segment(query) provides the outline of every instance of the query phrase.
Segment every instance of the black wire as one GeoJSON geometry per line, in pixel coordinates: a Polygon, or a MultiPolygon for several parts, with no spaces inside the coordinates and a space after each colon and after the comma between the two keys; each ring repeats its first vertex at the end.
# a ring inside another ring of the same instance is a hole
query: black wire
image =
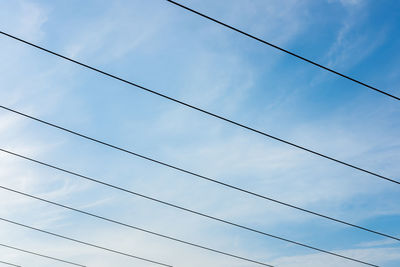
{"type": "Polygon", "coordinates": [[[22,267],[19,265],[13,264],[8,262],[2,261],[0,261],[0,263],[11,266],[22,267]]]}
{"type": "Polygon", "coordinates": [[[168,267],[174,267],[170,265],[169,265],[159,262],[140,257],[130,254],[111,249],[97,245],[72,238],[68,237],[58,234],[44,230],[30,226],[0,217],[0,220],[3,221],[16,225],[36,231],[40,232],[57,237],[63,239],[71,241],[77,243],[100,249],[103,250],[117,254],[137,259],[155,264],[168,267]]]}
{"type": "MultiPolygon", "coordinates": [[[[295,209],[317,216],[339,223],[372,233],[389,238],[395,240],[400,241],[400,238],[379,232],[338,219],[325,215],[306,209],[271,198],[242,188],[219,181],[181,168],[146,156],[142,155],[120,147],[99,140],[74,131],[65,128],[37,118],[6,107],[0,105],[0,107],[9,111],[31,119],[47,125],[67,132],[89,140],[112,148],[135,156],[173,169],[193,176],[211,182],[218,184],[247,194],[270,201],[295,209]]],[[[19,156],[19,155],[0,148],[0,152],[1,151],[19,156]]]]}
{"type": "Polygon", "coordinates": [[[368,263],[349,257],[331,252],[308,245],[288,239],[271,234],[258,230],[245,226],[222,219],[180,206],[152,197],[148,196],[114,185],[80,174],[46,163],[12,152],[2,149],[0,149],[2,151],[44,166],[58,170],[72,175],[78,177],[115,189],[134,195],[165,205],[181,210],[204,217],[220,222],[239,228],[249,231],[276,239],[321,252],[353,261],[372,266],[377,266],[372,264],[368,263]]]}
{"type": "Polygon", "coordinates": [[[170,0],[165,0],[173,4],[189,11],[200,16],[230,29],[253,39],[267,45],[286,53],[291,55],[297,58],[307,62],[313,65],[323,69],[340,76],[361,85],[373,90],[400,101],[400,98],[396,96],[355,79],[339,72],[327,67],[294,53],[283,48],[266,41],[232,26],[218,20],[210,17],[206,15],[174,1],[170,0]]]}
{"type": "Polygon", "coordinates": [[[94,214],[81,210],[62,204],[58,203],[48,200],[26,193],[9,188],[0,185],[1,189],[9,191],[25,196],[44,202],[64,208],[70,210],[99,219],[106,221],[126,227],[140,231],[160,237],[164,238],[185,244],[224,255],[238,259],[257,264],[265,266],[274,267],[268,264],[246,258],[236,255],[225,252],[200,245],[190,242],[158,233],[138,227],[118,221],[94,214]]]}
{"type": "MultiPolygon", "coordinates": [[[[375,176],[389,181],[395,183],[400,184],[400,182],[381,175],[342,161],[320,153],[304,147],[285,140],[271,135],[267,133],[250,127],[232,120],[208,111],[192,105],[172,97],[170,97],[161,93],[147,88],[119,77],[83,63],[70,58],[47,49],[14,36],[4,32],[0,31],[0,35],[1,34],[34,47],[51,54],[69,61],[104,75],[120,81],[164,98],[174,102],[198,111],[208,115],[245,129],[267,137],[286,144],[308,152],[313,154],[335,162],[355,169],[375,176]]],[[[8,109],[6,108],[2,106],[2,108],[8,109]]]]}
{"type": "Polygon", "coordinates": [[[45,255],[30,251],[15,247],[9,245],[1,244],[0,245],[0,246],[15,250],[26,253],[37,256],[53,260],[61,262],[68,264],[83,267],[87,267],[84,265],[79,264],[64,260],[58,258],[45,255]]]}

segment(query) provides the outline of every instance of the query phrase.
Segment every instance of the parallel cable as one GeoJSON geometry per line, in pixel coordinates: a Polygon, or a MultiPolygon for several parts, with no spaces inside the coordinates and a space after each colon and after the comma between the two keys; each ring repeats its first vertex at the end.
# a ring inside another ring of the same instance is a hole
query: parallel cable
{"type": "Polygon", "coordinates": [[[13,189],[6,187],[0,185],[0,189],[6,190],[11,192],[35,199],[44,202],[76,212],[112,223],[116,224],[136,230],[160,237],[181,243],[199,248],[220,254],[238,259],[257,264],[265,266],[274,267],[271,265],[254,260],[233,254],[225,252],[211,248],[186,241],[173,237],[162,234],[149,230],[118,221],[111,219],[75,208],[62,204],[45,199],[26,193],[13,189]]]}
{"type": "MultiPolygon", "coordinates": [[[[203,109],[185,102],[150,89],[135,83],[129,81],[117,76],[96,68],[75,60],[66,56],[57,53],[32,43],[14,36],[10,34],[0,31],[0,34],[2,34],[13,39],[31,46],[51,54],[89,69],[109,77],[138,88],[153,94],[169,100],[179,104],[224,121],[250,131],[264,136],[313,154],[335,162],[357,170],[400,185],[400,182],[384,176],[379,174],[345,162],[334,158],[313,150],[296,144],[291,142],[272,135],[262,131],[245,125],[222,116],[203,109]]],[[[1,106],[3,109],[8,109],[2,106],[1,106]]]]}
{"type": "MultiPolygon", "coordinates": [[[[60,126],[37,118],[15,110],[5,107],[0,105],[0,108],[6,109],[6,110],[28,118],[69,133],[100,144],[120,151],[146,160],[155,163],[201,179],[235,190],[269,201],[282,205],[304,212],[317,216],[339,223],[349,226],[378,235],[395,240],[400,241],[400,238],[363,227],[361,226],[338,219],[316,212],[274,199],[233,185],[226,183],[220,181],[176,166],[140,154],[105,142],[85,135],[68,129],[60,126]]],[[[15,153],[2,149],[0,151],[18,156],[22,156],[15,153]]]]}
{"type": "Polygon", "coordinates": [[[60,262],[76,266],[83,267],[87,267],[87,266],[72,262],[58,258],[42,254],[35,252],[30,251],[12,246],[0,243],[0,246],[4,247],[21,252],[33,255],[44,258],[49,259],[60,262]]]}
{"type": "Polygon", "coordinates": [[[172,265],[168,265],[163,263],[140,257],[130,254],[101,246],[87,242],[82,241],[69,237],[55,233],[30,226],[7,219],[0,217],[0,221],[2,221],[22,227],[32,230],[47,234],[53,236],[70,241],[88,246],[107,251],[113,253],[125,256],[143,261],[167,267],[173,267],[172,265]]]}
{"type": "Polygon", "coordinates": [[[318,67],[347,79],[358,84],[385,95],[390,97],[396,100],[400,100],[400,97],[393,95],[389,93],[367,84],[356,79],[348,76],[316,62],[299,55],[293,52],[287,50],[277,45],[275,45],[269,42],[250,34],[232,26],[218,20],[209,16],[199,12],[184,5],[171,0],[165,0],[173,4],[191,12],[200,16],[216,23],[232,30],[248,37],[252,39],[267,45],[297,58],[318,67]]]}
{"type": "Polygon", "coordinates": [[[8,266],[22,267],[22,266],[7,262],[3,261],[0,261],[1,264],[10,265],[8,266]]]}
{"type": "Polygon", "coordinates": [[[122,187],[107,183],[91,177],[87,176],[68,170],[37,160],[12,152],[0,148],[0,150],[7,153],[27,160],[62,172],[70,174],[74,176],[100,184],[123,192],[143,198],[190,213],[194,214],[217,221],[226,224],[242,229],[262,235],[307,248],[313,250],[328,254],[342,258],[360,263],[371,266],[378,266],[366,262],[332,252],[295,241],[268,233],[242,225],[219,218],[187,208],[174,204],[152,197],[141,194],[127,189],[122,187]]]}

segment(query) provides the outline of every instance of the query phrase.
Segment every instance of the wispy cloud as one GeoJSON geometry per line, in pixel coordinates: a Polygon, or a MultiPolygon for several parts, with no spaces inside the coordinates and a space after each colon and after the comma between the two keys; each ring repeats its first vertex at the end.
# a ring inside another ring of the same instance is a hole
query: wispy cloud
{"type": "MultiPolygon", "coordinates": [[[[386,173],[394,178],[398,172],[397,159],[397,126],[384,118],[397,116],[397,110],[373,103],[356,105],[351,101],[340,104],[340,108],[321,114],[316,106],[312,113],[320,116],[298,118],[301,111],[316,104],[306,96],[325,80],[321,75],[317,83],[302,83],[299,78],[305,71],[302,67],[290,69],[291,76],[272,92],[272,85],[281,83],[280,54],[197,18],[187,16],[180,10],[156,3],[135,3],[128,7],[122,1],[103,6],[86,18],[79,17],[69,34],[55,31],[50,26],[56,21],[64,23],[56,3],[21,2],[6,5],[7,15],[2,16],[6,30],[33,41],[39,41],[71,56],[112,70],[128,78],[145,81],[148,85],[221,114],[339,158],[386,173]],[[54,36],[60,36],[63,42],[57,43],[54,36]]],[[[134,91],[35,51],[2,39],[5,48],[1,55],[8,64],[0,64],[2,87],[0,94],[1,103],[50,120],[165,161],[290,203],[362,224],[367,224],[388,214],[399,215],[397,188],[291,148],[202,115],[134,91]]],[[[306,243],[315,243],[327,248],[345,248],[337,252],[376,263],[393,263],[400,259],[398,247],[394,243],[373,240],[371,235],[359,236],[327,241],[329,233],[340,234],[350,230],[304,214],[178,173],[50,129],[2,111],[0,115],[0,136],[3,147],[155,197],[266,231],[284,235],[306,243]]],[[[349,262],[297,249],[291,246],[171,209],[19,160],[0,153],[0,179],[2,184],[113,218],[222,250],[265,261],[280,266],[352,266],[349,262]]],[[[0,196],[0,213],[49,230],[179,266],[250,266],[245,263],[139,233],[8,193],[2,192],[0,196]]],[[[230,6],[214,2],[192,1],[208,12],[214,12],[222,19],[276,43],[291,46],[298,43],[300,34],[309,31],[311,13],[318,11],[311,1],[282,1],[244,3],[234,0],[230,6]]],[[[355,17],[352,10],[369,8],[358,1],[341,1],[348,15],[336,23],[342,26],[330,36],[335,40],[323,54],[323,59],[333,66],[351,68],[372,54],[388,39],[384,30],[372,43],[367,35],[354,34],[367,17],[355,17]]],[[[0,237],[14,244],[95,266],[121,266],[141,263],[40,235],[1,223],[0,237]]],[[[8,259],[24,261],[29,258],[7,251],[8,259]]],[[[54,266],[52,262],[31,259],[38,266],[54,266]]]]}

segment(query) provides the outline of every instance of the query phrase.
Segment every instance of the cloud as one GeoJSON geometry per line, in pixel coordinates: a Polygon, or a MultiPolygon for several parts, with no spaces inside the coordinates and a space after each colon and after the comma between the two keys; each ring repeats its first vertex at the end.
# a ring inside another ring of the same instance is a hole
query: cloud
{"type": "MultiPolygon", "coordinates": [[[[311,267],[322,266],[330,267],[339,266],[344,264],[347,266],[360,266],[360,263],[353,262],[333,257],[326,258],[330,256],[323,256],[320,254],[312,254],[314,255],[299,256],[285,257],[273,262],[277,266],[283,266],[287,267],[296,266],[307,266],[311,267]]],[[[397,248],[386,248],[382,249],[357,249],[341,251],[335,251],[337,253],[351,257],[375,264],[383,264],[391,261],[400,259],[400,250],[397,248]]]]}
{"type": "Polygon", "coordinates": [[[397,244],[397,241],[393,240],[389,240],[387,239],[385,240],[379,240],[367,242],[360,243],[358,246],[363,247],[373,247],[386,246],[393,245],[397,244]]]}
{"type": "Polygon", "coordinates": [[[43,6],[38,4],[38,3],[26,1],[15,1],[13,2],[3,3],[4,7],[1,12],[2,14],[2,19],[3,31],[11,31],[15,34],[33,41],[38,41],[44,37],[44,31],[41,29],[48,19],[48,14],[49,10],[43,6]],[[20,16],[15,16],[16,13],[20,16]]]}
{"type": "MultiPolygon", "coordinates": [[[[69,126],[140,151],[179,166],[297,205],[359,223],[387,214],[398,214],[397,201],[395,188],[286,146],[185,109],[121,91],[126,89],[46,57],[40,57],[29,50],[7,42],[10,49],[3,53],[10,61],[2,66],[4,86],[13,90],[0,90],[1,98],[5,103],[41,117],[50,118],[69,126]],[[109,114],[123,110],[118,119],[109,114]],[[382,200],[376,197],[383,192],[388,193],[382,200]],[[10,76],[20,77],[11,82],[10,76]],[[26,70],[24,79],[19,75],[26,70]]],[[[140,71],[154,70],[143,79],[154,85],[165,84],[165,91],[235,119],[272,132],[285,128],[279,134],[292,141],[316,148],[336,157],[395,174],[397,170],[388,167],[397,164],[395,149],[389,146],[382,149],[382,144],[398,145],[396,131],[391,124],[380,123],[387,114],[382,107],[349,109],[353,102],[319,120],[279,120],[282,113],[297,113],[296,106],[286,111],[281,102],[290,103],[286,98],[264,100],[256,91],[266,91],[264,81],[278,74],[272,71],[280,60],[277,56],[245,54],[247,47],[256,44],[235,37],[214,25],[195,20],[184,20],[181,10],[158,7],[152,20],[147,15],[155,5],[147,3],[134,9],[118,3],[85,20],[71,34],[59,33],[49,37],[43,27],[54,10],[23,2],[24,8],[15,10],[17,18],[23,16],[20,29],[14,31],[32,40],[44,40],[58,51],[124,72],[128,76],[140,71]],[[255,55],[272,74],[266,77],[254,60],[255,55]],[[63,38],[60,46],[51,42],[58,34],[63,38]],[[376,125],[366,132],[364,127],[369,119],[376,125]],[[384,134],[385,138],[375,143],[376,136],[384,134]],[[146,66],[143,59],[152,58],[146,66]],[[360,114],[366,114],[365,120],[360,120],[360,114]]],[[[60,165],[161,199],[270,232],[279,233],[312,243],[320,242],[330,248],[322,229],[341,234],[344,227],[332,226],[313,217],[178,173],[49,129],[3,112],[0,116],[0,135],[4,146],[21,153],[60,165]]],[[[6,185],[109,217],[219,249],[283,266],[317,266],[327,264],[338,267],[344,262],[301,250],[201,218],[95,185],[0,154],[1,181],[6,185]],[[287,257],[292,251],[295,256],[287,257]]],[[[2,216],[8,216],[66,235],[180,266],[249,266],[246,263],[135,232],[44,204],[3,192],[0,201],[2,216]]],[[[222,18],[280,44],[291,44],[301,32],[307,31],[308,2],[298,1],[265,3],[261,1],[243,4],[239,0],[221,13],[222,18]]],[[[99,267],[140,264],[130,260],[2,224],[0,231],[2,239],[23,247],[99,267]]],[[[359,22],[348,16],[325,58],[335,65],[345,64],[357,47],[365,44],[367,38],[352,35],[359,22]]],[[[399,260],[398,248],[364,248],[384,244],[363,242],[357,239],[358,249],[343,250],[338,252],[377,262],[399,260]]],[[[15,253],[3,252],[9,259],[38,266],[54,266],[52,262],[27,258],[15,253]]],[[[360,62],[386,39],[384,35],[355,59],[360,62]]],[[[282,90],[297,102],[296,96],[282,86],[282,90]]],[[[220,4],[211,3],[211,11],[220,4]]]]}
{"type": "Polygon", "coordinates": [[[350,69],[374,52],[379,46],[383,44],[387,37],[387,30],[383,28],[374,33],[374,39],[372,40],[368,38],[366,32],[369,29],[364,27],[364,24],[368,17],[369,10],[367,5],[362,5],[363,1],[355,0],[351,0],[349,1],[339,1],[346,7],[352,7],[349,9],[345,10],[345,14],[341,22],[341,26],[337,32],[336,39],[329,49],[325,56],[325,60],[328,61],[328,65],[336,68],[337,69],[350,69]]]}
{"type": "Polygon", "coordinates": [[[360,0],[340,0],[340,3],[344,5],[345,6],[350,6],[359,5],[364,1],[360,0]]]}
{"type": "MultiPolygon", "coordinates": [[[[160,33],[165,26],[162,24],[168,19],[167,14],[162,12],[158,9],[153,9],[154,17],[150,20],[144,16],[145,12],[141,11],[131,3],[131,8],[127,8],[125,3],[114,2],[106,9],[99,9],[100,14],[93,15],[93,17],[87,17],[81,22],[81,26],[78,31],[72,31],[67,38],[64,50],[67,56],[74,58],[80,58],[82,57],[89,58],[91,62],[107,63],[122,59],[126,54],[138,51],[143,51],[155,35],[160,33]]],[[[145,9],[147,5],[140,5],[145,9]]]]}

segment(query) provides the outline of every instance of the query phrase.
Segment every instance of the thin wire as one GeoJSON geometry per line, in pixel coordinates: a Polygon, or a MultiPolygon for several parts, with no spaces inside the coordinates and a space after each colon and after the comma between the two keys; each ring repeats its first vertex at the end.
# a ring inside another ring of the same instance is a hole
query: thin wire
{"type": "Polygon", "coordinates": [[[111,249],[97,245],[72,238],[68,237],[58,234],[44,230],[30,226],[0,217],[0,220],[5,222],[33,230],[57,237],[63,239],[88,246],[96,248],[110,252],[121,255],[151,263],[167,267],[174,267],[170,265],[144,258],[140,257],[130,254],[111,249]]]}
{"type": "Polygon", "coordinates": [[[0,261],[0,263],[11,266],[21,267],[23,266],[18,265],[3,261],[0,261]]]}
{"type": "MultiPolygon", "coordinates": [[[[360,226],[338,219],[325,215],[303,208],[290,204],[253,192],[236,186],[213,179],[173,165],[168,163],[163,162],[137,153],[105,142],[85,135],[68,129],[37,118],[6,107],[0,105],[0,107],[9,111],[28,118],[72,134],[86,139],[109,147],[129,154],[149,161],[172,169],[182,172],[207,181],[245,193],[253,196],[298,210],[304,212],[317,216],[339,223],[359,229],[365,231],[382,236],[395,240],[400,241],[400,238],[383,233],[360,226]]],[[[16,156],[22,156],[3,149],[0,149],[0,151],[12,154],[16,156]]]]}
{"type": "Polygon", "coordinates": [[[312,150],[296,144],[274,136],[267,133],[248,126],[200,108],[177,99],[163,94],[119,77],[83,63],[70,58],[47,49],[14,36],[4,32],[0,31],[0,35],[1,34],[46,52],[79,65],[104,75],[117,80],[136,87],[143,90],[174,102],[187,107],[232,124],[253,132],[275,140],[297,148],[302,150],[324,158],[346,166],[375,176],[382,179],[398,184],[400,184],[400,182],[376,173],[356,166],[312,150]]]}
{"type": "Polygon", "coordinates": [[[245,226],[222,219],[180,206],[152,197],[148,196],[108,183],[80,174],[46,163],[12,152],[0,148],[0,150],[7,153],[36,163],[66,173],[106,186],[111,188],[150,200],[155,202],[175,208],[181,210],[204,217],[223,223],[242,229],[266,236],[286,242],[290,243],[328,254],[349,260],[368,265],[373,266],[377,266],[372,264],[365,262],[349,257],[331,252],[302,243],[271,234],[258,230],[245,226]]]}
{"type": "Polygon", "coordinates": [[[106,221],[126,227],[160,237],[175,241],[181,243],[199,248],[217,253],[238,259],[257,264],[265,266],[274,267],[268,264],[253,260],[243,257],[225,252],[207,247],[183,240],[158,233],[128,224],[98,215],[94,214],[81,210],[62,204],[58,203],[45,199],[26,193],[9,188],[0,185],[1,189],[9,191],[25,196],[60,207],[89,216],[106,221]]]}
{"type": "Polygon", "coordinates": [[[348,76],[332,69],[306,58],[273,44],[241,30],[211,17],[200,12],[192,9],[184,5],[171,0],[165,0],[173,4],[189,11],[202,17],[221,25],[257,41],[279,50],[311,64],[318,67],[340,76],[351,81],[373,90],[400,101],[400,98],[396,96],[365,83],[348,76]]]}
{"type": "Polygon", "coordinates": [[[0,244],[0,246],[15,250],[26,253],[41,257],[57,261],[76,266],[85,267],[87,266],[75,263],[58,258],[45,255],[30,251],[19,248],[4,244],[0,244]]]}
{"type": "Polygon", "coordinates": [[[62,260],[62,259],[45,255],[30,251],[19,248],[4,244],[0,244],[0,246],[15,250],[21,252],[27,253],[33,255],[45,258],[60,262],[61,262],[72,265],[81,267],[85,267],[87,266],[76,263],[71,262],[66,260],[62,260]]]}

